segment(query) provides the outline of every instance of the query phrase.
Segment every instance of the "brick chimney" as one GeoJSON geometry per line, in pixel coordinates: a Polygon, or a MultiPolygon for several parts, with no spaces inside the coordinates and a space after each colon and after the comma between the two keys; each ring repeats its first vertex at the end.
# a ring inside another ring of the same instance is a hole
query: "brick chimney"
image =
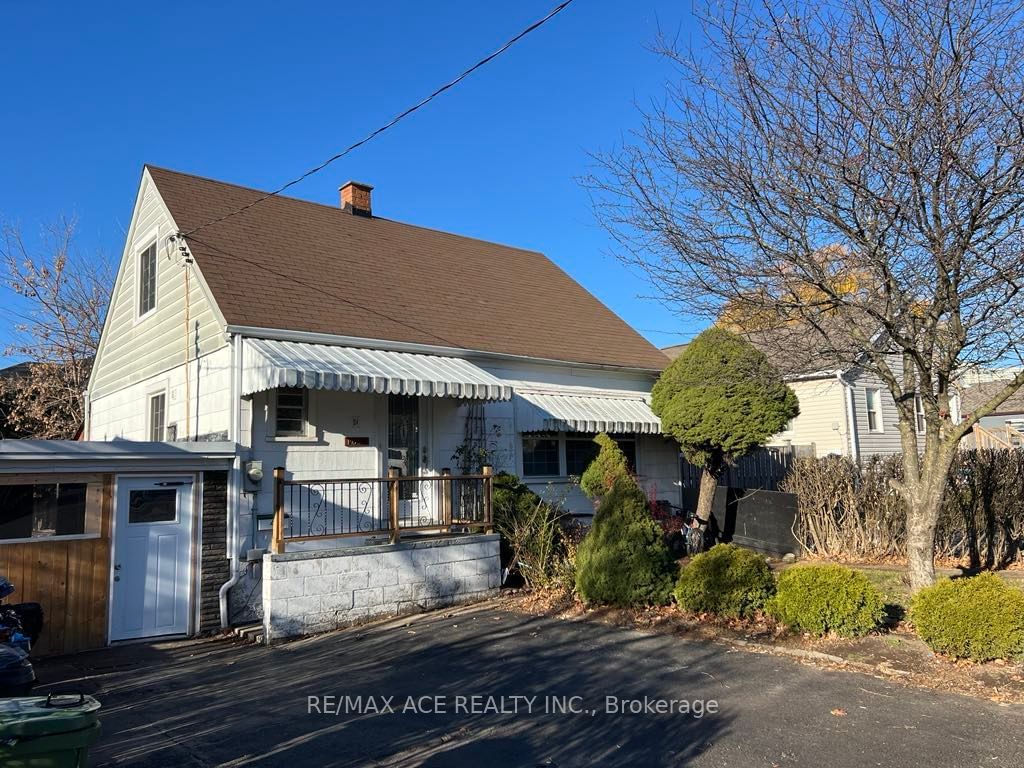
{"type": "Polygon", "coordinates": [[[373,187],[367,184],[353,181],[349,181],[340,187],[340,202],[343,210],[356,215],[371,216],[371,194],[373,187]]]}

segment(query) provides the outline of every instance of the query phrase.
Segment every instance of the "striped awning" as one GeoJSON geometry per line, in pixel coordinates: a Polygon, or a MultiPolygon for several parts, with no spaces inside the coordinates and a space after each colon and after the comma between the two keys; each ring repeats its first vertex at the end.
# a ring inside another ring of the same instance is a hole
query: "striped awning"
{"type": "Polygon", "coordinates": [[[312,389],[489,400],[511,400],[513,387],[466,360],[452,357],[319,344],[260,339],[246,339],[243,354],[242,390],[245,395],[281,387],[303,387],[312,389]]]}
{"type": "Polygon", "coordinates": [[[516,387],[516,424],[518,432],[555,432],[564,431],[656,434],[661,432],[660,420],[651,410],[643,395],[633,392],[622,392],[582,393],[567,390],[563,392],[525,390],[516,387]]]}

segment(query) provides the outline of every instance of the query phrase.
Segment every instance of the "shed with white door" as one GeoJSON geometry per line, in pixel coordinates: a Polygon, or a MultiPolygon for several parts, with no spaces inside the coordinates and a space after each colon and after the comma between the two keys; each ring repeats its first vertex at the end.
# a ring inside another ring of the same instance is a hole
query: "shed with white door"
{"type": "Polygon", "coordinates": [[[228,477],[236,453],[234,444],[207,442],[175,443],[0,440],[0,574],[16,585],[15,602],[40,602],[45,613],[45,628],[33,653],[39,655],[67,653],[100,647],[116,641],[150,637],[191,635],[219,627],[218,592],[229,576],[227,529],[228,477]]]}

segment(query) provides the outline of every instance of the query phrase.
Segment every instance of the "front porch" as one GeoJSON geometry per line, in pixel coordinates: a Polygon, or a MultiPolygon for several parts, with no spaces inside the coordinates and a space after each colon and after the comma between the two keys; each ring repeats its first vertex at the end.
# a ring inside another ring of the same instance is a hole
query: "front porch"
{"type": "Polygon", "coordinates": [[[284,467],[274,469],[274,513],[270,551],[274,554],[285,554],[288,543],[323,542],[334,539],[362,538],[365,544],[398,543],[403,534],[465,534],[474,531],[493,532],[493,468],[486,464],[479,474],[452,475],[449,468],[442,469],[440,475],[401,476],[398,468],[390,469],[386,478],[326,479],[305,480],[287,479],[284,467]]]}

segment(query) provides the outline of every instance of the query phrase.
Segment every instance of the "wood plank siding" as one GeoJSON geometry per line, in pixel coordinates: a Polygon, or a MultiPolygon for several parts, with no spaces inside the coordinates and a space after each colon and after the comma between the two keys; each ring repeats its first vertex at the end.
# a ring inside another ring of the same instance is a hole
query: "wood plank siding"
{"type": "Polygon", "coordinates": [[[40,539],[0,544],[0,573],[14,584],[17,590],[10,598],[13,602],[39,602],[44,610],[44,627],[33,655],[53,655],[101,647],[106,644],[109,595],[111,526],[113,478],[109,475],[48,475],[11,475],[0,477],[2,484],[72,482],[94,482],[98,498],[89,500],[89,514],[99,514],[99,535],[93,538],[65,539],[40,539]]]}

